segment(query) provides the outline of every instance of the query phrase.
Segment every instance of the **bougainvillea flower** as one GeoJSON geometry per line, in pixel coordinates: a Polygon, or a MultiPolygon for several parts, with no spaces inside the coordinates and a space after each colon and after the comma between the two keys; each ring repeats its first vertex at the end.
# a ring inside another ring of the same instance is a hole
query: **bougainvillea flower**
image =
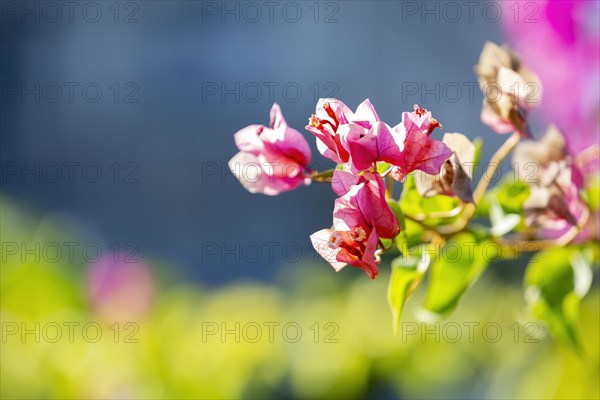
{"type": "Polygon", "coordinates": [[[311,156],[310,147],[302,134],[288,126],[277,104],[273,104],[270,114],[270,123],[269,127],[261,125],[251,125],[238,131],[233,137],[240,152],[229,161],[229,168],[247,190],[253,193],[262,193],[268,195],[276,195],[282,192],[291,190],[302,184],[309,184],[310,180],[307,166],[310,162],[311,156]]]}
{"type": "Polygon", "coordinates": [[[530,196],[524,205],[525,221],[530,226],[547,230],[539,232],[544,236],[554,236],[551,231],[560,231],[577,224],[577,220],[582,214],[584,205],[579,195],[579,190],[583,185],[583,178],[581,173],[574,163],[574,158],[568,153],[564,136],[555,126],[550,126],[542,138],[536,141],[525,141],[518,144],[513,153],[513,163],[519,179],[529,184],[531,191],[530,196]]]}
{"type": "Polygon", "coordinates": [[[516,54],[506,46],[500,47],[491,42],[486,42],[480,56],[479,63],[475,68],[479,81],[480,86],[484,94],[484,101],[481,116],[482,121],[497,132],[503,134],[516,131],[523,136],[530,136],[527,120],[527,113],[539,103],[541,98],[541,85],[537,76],[531,71],[522,65],[516,54]]]}
{"type": "Polygon", "coordinates": [[[364,270],[372,280],[378,275],[378,260],[376,254],[378,243],[378,239],[376,230],[372,229],[369,234],[362,228],[359,227],[352,231],[340,231],[333,229],[324,229],[317,232],[310,236],[312,244],[315,249],[325,260],[329,262],[336,271],[339,271],[349,264],[353,266],[364,270]]]}
{"type": "Polygon", "coordinates": [[[372,167],[377,161],[383,161],[392,164],[398,164],[402,163],[402,151],[404,147],[404,142],[396,139],[392,129],[385,122],[377,121],[368,129],[354,123],[347,124],[340,127],[340,131],[344,133],[342,137],[343,144],[351,156],[348,162],[352,171],[357,172],[366,170],[372,167]]]}
{"type": "Polygon", "coordinates": [[[341,197],[336,200],[334,208],[333,228],[321,230],[310,236],[314,249],[338,271],[348,264],[364,270],[373,280],[378,273],[378,262],[377,249],[379,242],[379,238],[394,238],[400,231],[398,220],[387,204],[385,197],[385,183],[379,174],[367,172],[359,176],[343,171],[336,171],[333,178],[333,189],[341,197]]]}
{"type": "Polygon", "coordinates": [[[548,165],[543,167],[541,171],[541,179],[539,183],[531,186],[531,193],[524,205],[525,220],[528,225],[533,227],[554,230],[561,229],[567,225],[577,225],[577,219],[582,213],[584,205],[580,199],[577,186],[572,179],[572,172],[571,168],[565,160],[556,162],[555,160],[548,165]]]}
{"type": "Polygon", "coordinates": [[[401,123],[393,128],[394,143],[398,144],[401,151],[400,157],[396,157],[394,147],[389,143],[380,142],[380,152],[384,155],[382,159],[394,165],[391,174],[394,179],[401,181],[412,171],[419,170],[432,175],[438,174],[442,165],[452,154],[452,150],[443,142],[432,139],[431,135],[435,128],[441,127],[440,123],[432,117],[431,113],[415,104],[413,113],[403,112],[401,123]],[[389,160],[386,154],[390,154],[389,160]]]}
{"type": "Polygon", "coordinates": [[[444,162],[439,173],[434,176],[418,171],[415,175],[415,181],[417,189],[422,196],[426,197],[430,197],[440,194],[457,197],[466,202],[474,202],[471,185],[473,169],[473,164],[475,156],[475,147],[471,141],[464,135],[459,133],[446,133],[443,138],[443,142],[452,150],[453,154],[449,159],[444,162]]]}
{"type": "Polygon", "coordinates": [[[543,136],[538,140],[521,141],[515,148],[513,152],[513,165],[517,174],[518,179],[530,184],[539,184],[543,178],[543,174],[546,168],[553,162],[566,161],[571,171],[571,179],[576,186],[580,189],[584,186],[584,178],[580,170],[576,164],[577,157],[570,154],[566,146],[566,141],[564,135],[555,125],[550,125],[543,136]]]}
{"type": "Polygon", "coordinates": [[[385,196],[385,184],[382,177],[378,173],[366,172],[359,176],[343,171],[337,170],[334,174],[332,184],[332,189],[341,197],[336,200],[334,210],[334,225],[338,226],[344,222],[347,226],[351,228],[355,226],[346,216],[345,211],[349,209],[358,210],[365,221],[370,225],[376,227],[380,237],[387,238],[392,238],[396,236],[400,230],[397,218],[387,204],[385,196]],[[340,223],[336,225],[336,218],[340,223]]]}
{"type": "MultiPolygon", "coordinates": [[[[337,163],[347,163],[350,159],[350,151],[354,149],[354,155],[358,154],[358,147],[350,147],[345,139],[348,135],[352,135],[352,140],[359,139],[365,136],[375,122],[380,121],[374,108],[368,99],[362,102],[357,108],[355,113],[350,110],[344,103],[336,99],[320,99],[316,107],[316,111],[309,119],[309,124],[305,128],[317,137],[317,146],[322,155],[333,160],[337,163]]],[[[370,146],[366,142],[363,147],[367,150],[370,146]]],[[[366,138],[364,142],[369,141],[366,138]]]]}

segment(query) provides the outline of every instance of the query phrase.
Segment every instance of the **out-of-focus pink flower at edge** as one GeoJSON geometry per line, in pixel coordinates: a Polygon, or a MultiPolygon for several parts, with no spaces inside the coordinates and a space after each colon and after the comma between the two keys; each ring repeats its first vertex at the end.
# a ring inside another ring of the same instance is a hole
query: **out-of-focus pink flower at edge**
{"type": "Polygon", "coordinates": [[[87,273],[87,292],[91,307],[95,314],[107,321],[114,321],[127,322],[139,320],[148,312],[155,294],[154,280],[147,265],[140,260],[128,262],[128,254],[110,254],[102,257],[99,261],[90,264],[87,273]]]}
{"type": "MultiPolygon", "coordinates": [[[[600,66],[600,3],[593,1],[566,0],[562,1],[545,0],[534,2],[539,7],[538,11],[526,18],[527,14],[521,6],[519,18],[515,18],[513,2],[501,2],[503,6],[503,14],[508,17],[502,19],[505,31],[513,48],[518,52],[524,63],[537,73],[544,88],[544,98],[539,107],[538,111],[547,123],[555,123],[566,135],[570,152],[576,154],[600,142],[600,77],[598,73],[600,66]]],[[[598,169],[598,159],[593,162],[598,169]]]]}
{"type": "Polygon", "coordinates": [[[233,137],[240,152],[229,161],[229,168],[247,190],[253,193],[262,193],[268,195],[274,195],[294,189],[302,184],[310,184],[308,164],[310,163],[311,155],[310,147],[302,134],[288,126],[277,104],[273,104],[270,114],[270,123],[269,127],[261,125],[251,125],[238,131],[233,137]]]}

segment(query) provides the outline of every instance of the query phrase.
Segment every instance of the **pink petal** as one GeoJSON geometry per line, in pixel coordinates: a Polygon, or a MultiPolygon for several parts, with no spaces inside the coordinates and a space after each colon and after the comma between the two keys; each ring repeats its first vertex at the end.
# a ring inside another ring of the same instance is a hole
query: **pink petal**
{"type": "Polygon", "coordinates": [[[481,121],[486,125],[493,129],[496,133],[503,134],[507,134],[513,132],[516,128],[507,120],[503,119],[492,110],[490,106],[486,103],[483,107],[481,113],[481,121]]]}
{"type": "Polygon", "coordinates": [[[392,130],[388,125],[382,122],[378,122],[373,125],[372,129],[376,132],[379,157],[379,161],[384,161],[393,164],[401,163],[403,149],[404,151],[405,131],[392,130]]]}
{"type": "Polygon", "coordinates": [[[358,176],[349,172],[345,171],[336,170],[333,175],[332,186],[333,189],[336,194],[341,197],[348,193],[352,186],[356,185],[359,180],[358,176]]]}
{"type": "Polygon", "coordinates": [[[324,229],[317,232],[313,233],[310,237],[311,242],[315,251],[325,259],[337,271],[339,271],[347,265],[347,263],[338,261],[337,256],[341,249],[339,247],[335,247],[331,246],[330,240],[331,236],[335,231],[328,229],[324,229]]]}
{"type": "Polygon", "coordinates": [[[350,231],[357,227],[362,227],[368,225],[363,216],[360,209],[357,196],[364,187],[364,182],[351,187],[351,189],[343,196],[335,200],[333,216],[334,229],[341,231],[350,231]]]}
{"type": "Polygon", "coordinates": [[[452,152],[443,142],[435,140],[430,137],[431,133],[435,128],[440,126],[435,119],[433,119],[430,112],[419,108],[415,104],[415,112],[411,113],[403,113],[403,121],[394,128],[399,137],[405,136],[404,149],[400,163],[394,163],[395,167],[392,172],[392,176],[397,180],[401,181],[409,173],[415,170],[420,170],[426,173],[436,175],[440,170],[443,163],[452,155],[452,152]]]}
{"type": "Polygon", "coordinates": [[[267,128],[261,125],[250,125],[240,130],[234,134],[234,140],[239,150],[247,152],[257,153],[263,150],[264,146],[262,141],[259,136],[267,128]]]}
{"type": "Polygon", "coordinates": [[[377,250],[378,240],[377,230],[373,229],[370,234],[367,240],[364,251],[358,259],[356,255],[342,249],[337,255],[337,260],[342,262],[364,270],[371,279],[375,279],[378,274],[378,268],[375,256],[375,251],[377,250]]]}
{"type": "Polygon", "coordinates": [[[374,107],[370,101],[367,99],[358,106],[351,120],[355,123],[367,128],[369,128],[374,122],[378,122],[380,120],[376,112],[374,107]]]}
{"type": "Polygon", "coordinates": [[[317,138],[316,143],[318,151],[325,157],[330,159],[336,163],[339,164],[343,163],[343,162],[338,156],[337,152],[336,152],[330,148],[322,141],[317,138]]]}
{"type": "Polygon", "coordinates": [[[282,126],[287,126],[287,124],[283,116],[280,108],[278,104],[274,103],[270,111],[270,127],[273,129],[277,129],[282,126]]]}
{"type": "Polygon", "coordinates": [[[386,238],[393,238],[399,233],[400,229],[398,221],[395,215],[388,205],[385,196],[385,184],[381,176],[375,173],[367,172],[361,177],[366,180],[367,184],[357,195],[357,201],[363,217],[369,224],[375,228],[381,237],[386,238]]]}
{"type": "Polygon", "coordinates": [[[274,130],[269,129],[265,129],[261,135],[261,138],[267,147],[272,151],[294,160],[298,163],[305,166],[310,163],[311,155],[310,147],[304,136],[294,129],[284,125],[279,128],[274,130]]]}
{"type": "Polygon", "coordinates": [[[229,162],[229,167],[233,173],[245,189],[252,193],[262,193],[268,195],[276,195],[280,193],[294,189],[306,181],[301,174],[293,178],[285,177],[277,177],[269,174],[271,168],[264,169],[264,165],[260,158],[253,154],[245,152],[240,152],[233,157],[229,162]]]}
{"type": "Polygon", "coordinates": [[[354,168],[358,171],[369,169],[378,158],[377,143],[377,138],[374,132],[359,125],[352,123],[340,126],[338,132],[342,139],[342,144],[350,155],[350,161],[354,168]]]}

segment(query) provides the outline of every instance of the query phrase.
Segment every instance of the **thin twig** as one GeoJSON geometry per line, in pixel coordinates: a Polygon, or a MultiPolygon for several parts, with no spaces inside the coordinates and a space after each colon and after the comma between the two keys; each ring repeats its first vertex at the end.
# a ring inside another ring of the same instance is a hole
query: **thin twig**
{"type": "Polygon", "coordinates": [[[516,247],[517,251],[532,252],[536,252],[545,249],[561,248],[566,246],[573,242],[577,236],[588,222],[590,215],[589,208],[585,207],[577,225],[574,225],[562,235],[555,239],[550,239],[531,241],[507,241],[501,238],[496,240],[496,243],[508,247],[516,247]]]}
{"type": "Polygon", "coordinates": [[[331,183],[333,179],[333,175],[335,170],[331,169],[330,170],[322,171],[313,171],[313,172],[310,177],[312,181],[320,183],[331,183]]]}

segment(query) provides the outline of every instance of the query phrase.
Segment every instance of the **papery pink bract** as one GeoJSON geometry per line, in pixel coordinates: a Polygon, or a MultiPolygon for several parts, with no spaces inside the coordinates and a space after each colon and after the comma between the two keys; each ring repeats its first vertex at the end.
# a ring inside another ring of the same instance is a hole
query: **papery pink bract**
{"type": "Polygon", "coordinates": [[[551,125],[540,139],[533,141],[524,141],[518,144],[513,153],[513,162],[518,176],[525,180],[530,185],[530,195],[524,205],[525,220],[527,225],[538,228],[537,235],[549,239],[558,237],[565,233],[571,226],[576,225],[584,212],[585,205],[579,194],[584,184],[584,178],[574,162],[576,158],[569,154],[564,136],[557,126],[551,125]],[[532,173],[530,166],[536,166],[532,173]]]}
{"type": "Polygon", "coordinates": [[[378,273],[378,263],[376,254],[378,242],[377,232],[373,229],[367,237],[363,228],[358,228],[353,231],[339,231],[332,229],[324,229],[314,233],[310,238],[314,248],[325,260],[329,262],[336,271],[339,271],[348,265],[363,269],[371,279],[375,279],[378,273]]]}
{"type": "Polygon", "coordinates": [[[342,140],[342,144],[349,154],[349,162],[353,170],[358,172],[364,170],[369,169],[378,158],[377,143],[377,138],[375,132],[370,128],[368,129],[360,125],[353,123],[341,125],[338,131],[342,140]]]}
{"type": "Polygon", "coordinates": [[[377,156],[376,138],[371,130],[372,126],[380,120],[373,106],[368,99],[362,102],[357,108],[356,112],[352,112],[344,103],[336,99],[320,99],[316,108],[316,112],[309,120],[309,125],[305,128],[317,137],[317,146],[323,155],[338,163],[350,163],[356,171],[368,169],[372,164],[377,156]]]}
{"type": "Polygon", "coordinates": [[[537,184],[531,185],[531,193],[524,205],[524,211],[526,223],[540,229],[539,234],[547,238],[562,235],[570,226],[577,225],[585,206],[579,195],[579,190],[573,176],[574,170],[568,165],[567,160],[559,161],[554,161],[545,166],[541,166],[540,180],[537,184]]]}
{"type": "Polygon", "coordinates": [[[402,180],[406,174],[415,170],[420,170],[435,175],[444,161],[451,155],[451,151],[443,143],[429,138],[433,129],[441,126],[431,115],[431,113],[415,105],[415,111],[411,113],[403,113],[403,122],[393,129],[380,120],[373,106],[368,99],[359,105],[355,113],[349,110],[347,106],[337,99],[321,99],[317,107],[317,114],[312,116],[307,129],[317,136],[317,144],[322,154],[339,163],[348,163],[352,172],[356,173],[370,169],[378,162],[382,161],[396,166],[391,174],[398,180],[402,180]]]}
{"type": "Polygon", "coordinates": [[[404,112],[402,116],[402,122],[393,128],[396,142],[401,141],[403,145],[400,158],[391,162],[395,166],[391,173],[395,180],[401,181],[412,171],[419,170],[429,174],[435,175],[439,173],[442,165],[448,158],[452,156],[452,151],[443,142],[432,139],[431,134],[435,128],[441,127],[441,125],[437,120],[433,118],[430,112],[415,105],[414,108],[416,110],[410,113],[404,112]]]}
{"type": "Polygon", "coordinates": [[[336,200],[334,208],[333,229],[324,229],[310,236],[315,249],[338,271],[347,264],[363,269],[373,280],[378,273],[376,251],[379,238],[393,238],[400,232],[399,222],[387,204],[385,197],[385,183],[379,174],[367,172],[359,176],[343,171],[335,171],[332,186],[335,192],[341,197],[336,200]]]}
{"type": "Polygon", "coordinates": [[[242,129],[233,136],[239,151],[229,162],[229,168],[247,190],[253,193],[262,193],[268,195],[276,195],[282,192],[294,189],[301,184],[310,184],[310,179],[307,174],[311,156],[310,147],[302,134],[288,126],[277,104],[273,104],[270,114],[270,126],[252,125],[242,129]]]}
{"type": "Polygon", "coordinates": [[[336,99],[320,99],[317,104],[315,113],[309,119],[309,123],[306,127],[307,130],[317,137],[317,148],[321,154],[337,163],[344,163],[348,161],[349,155],[342,145],[340,136],[337,132],[340,124],[347,123],[346,115],[351,113],[350,109],[342,102],[336,99]]]}
{"type": "Polygon", "coordinates": [[[517,55],[507,45],[499,46],[491,42],[486,42],[481,52],[478,64],[475,68],[484,97],[481,118],[482,122],[494,129],[497,133],[504,134],[514,131],[525,137],[530,137],[530,132],[527,119],[527,115],[530,110],[537,106],[541,99],[542,87],[536,74],[524,66],[517,55]]]}
{"type": "Polygon", "coordinates": [[[431,197],[439,194],[458,197],[465,202],[474,202],[473,193],[471,188],[473,171],[473,166],[476,150],[475,145],[464,135],[460,133],[446,133],[443,138],[443,142],[453,151],[453,156],[444,162],[443,167],[437,175],[426,174],[420,171],[415,172],[415,182],[418,192],[425,197],[431,197]]]}

